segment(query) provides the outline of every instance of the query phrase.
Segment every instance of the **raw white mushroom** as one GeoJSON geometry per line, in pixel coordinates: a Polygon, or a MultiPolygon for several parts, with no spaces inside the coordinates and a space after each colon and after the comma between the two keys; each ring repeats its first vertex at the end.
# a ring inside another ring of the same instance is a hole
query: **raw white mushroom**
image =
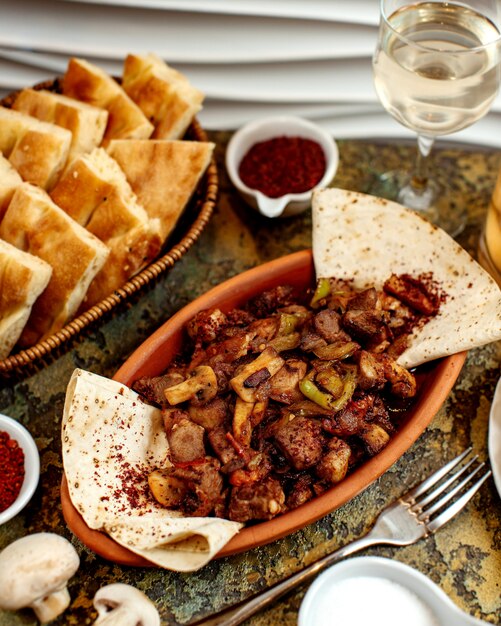
{"type": "Polygon", "coordinates": [[[40,622],[45,623],[53,620],[67,608],[70,602],[70,598],[66,583],[75,573],[79,566],[79,558],[77,552],[68,540],[54,533],[35,533],[16,540],[0,552],[0,608],[7,610],[16,610],[27,607],[32,608],[40,622]]]}
{"type": "Polygon", "coordinates": [[[160,618],[156,607],[146,595],[134,587],[123,583],[114,583],[101,588],[95,595],[93,600],[94,606],[98,612],[98,617],[93,626],[160,626],[160,618]]]}

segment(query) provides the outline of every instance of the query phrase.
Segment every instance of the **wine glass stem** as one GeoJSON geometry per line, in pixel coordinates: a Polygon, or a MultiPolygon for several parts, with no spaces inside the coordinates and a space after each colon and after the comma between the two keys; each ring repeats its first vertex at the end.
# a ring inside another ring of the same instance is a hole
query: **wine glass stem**
{"type": "Polygon", "coordinates": [[[398,200],[401,204],[417,211],[424,217],[433,222],[437,221],[438,213],[434,203],[436,197],[437,189],[435,184],[428,174],[428,157],[431,151],[434,139],[428,136],[418,135],[418,150],[417,157],[413,173],[409,178],[404,186],[399,191],[398,196],[398,200]]]}
{"type": "Polygon", "coordinates": [[[441,187],[429,172],[429,156],[433,147],[434,141],[433,137],[418,134],[418,147],[417,156],[413,172],[406,182],[399,190],[397,199],[403,205],[414,210],[423,217],[442,228],[453,237],[457,236],[464,228],[466,221],[466,211],[464,206],[461,211],[454,205],[447,211],[440,210],[440,206],[443,199],[443,191],[441,187]]]}
{"type": "Polygon", "coordinates": [[[411,179],[411,186],[418,192],[426,187],[429,179],[428,174],[428,158],[431,152],[434,142],[434,138],[424,135],[418,134],[417,141],[418,147],[414,173],[411,179]]]}

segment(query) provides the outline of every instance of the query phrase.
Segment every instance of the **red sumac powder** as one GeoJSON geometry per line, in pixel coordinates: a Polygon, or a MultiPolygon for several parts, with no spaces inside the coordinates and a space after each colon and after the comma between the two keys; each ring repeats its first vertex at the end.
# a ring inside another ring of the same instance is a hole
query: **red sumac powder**
{"type": "Polygon", "coordinates": [[[9,434],[0,430],[0,512],[6,510],[16,499],[23,483],[25,473],[24,460],[24,452],[16,440],[10,438],[9,434]]]}
{"type": "Polygon", "coordinates": [[[289,136],[280,136],[254,144],[244,156],[239,166],[239,174],[242,181],[249,187],[260,191],[268,197],[275,198],[291,193],[302,193],[314,187],[324,175],[326,167],[326,161],[323,149],[317,142],[306,138],[289,136]]]}

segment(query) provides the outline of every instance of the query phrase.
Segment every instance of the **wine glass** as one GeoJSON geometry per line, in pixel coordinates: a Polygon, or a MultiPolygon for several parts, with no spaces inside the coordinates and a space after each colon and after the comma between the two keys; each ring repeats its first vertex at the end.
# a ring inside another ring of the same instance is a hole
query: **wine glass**
{"type": "Polygon", "coordinates": [[[498,91],[500,79],[500,0],[469,0],[460,3],[429,0],[412,2],[408,0],[381,0],[379,37],[373,60],[374,81],[377,94],[385,109],[399,122],[417,133],[418,143],[418,156],[413,174],[393,172],[383,176],[385,195],[416,211],[454,236],[461,232],[466,222],[466,211],[443,211],[444,193],[428,172],[428,157],[436,137],[456,132],[474,123],[487,113],[498,91]]]}

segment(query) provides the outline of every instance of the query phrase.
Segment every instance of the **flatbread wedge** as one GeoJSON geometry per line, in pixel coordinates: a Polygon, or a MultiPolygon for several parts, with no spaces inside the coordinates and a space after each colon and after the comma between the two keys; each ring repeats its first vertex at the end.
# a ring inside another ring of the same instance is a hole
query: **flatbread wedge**
{"type": "Polygon", "coordinates": [[[60,330],[69,318],[73,316],[84,297],[90,283],[105,263],[109,250],[101,241],[73,220],[53,202],[45,191],[28,183],[24,183],[17,188],[0,225],[0,237],[23,251],[28,252],[47,262],[52,268],[52,276],[46,288],[34,304],[29,318],[19,340],[20,345],[29,347],[41,339],[60,330]],[[46,236],[48,232],[52,233],[51,237],[46,236]]]}
{"type": "Polygon", "coordinates": [[[108,152],[119,164],[139,201],[150,217],[159,219],[161,223],[161,234],[163,243],[173,230],[208,166],[214,149],[214,144],[209,142],[157,140],[112,140],[108,147],[108,152]]]}
{"type": "Polygon", "coordinates": [[[52,199],[74,219],[101,240],[110,250],[110,254],[104,266],[92,281],[82,304],[82,308],[89,308],[113,292],[157,256],[161,248],[160,222],[156,219],[150,219],[143,207],[138,204],[137,199],[118,164],[111,158],[103,148],[95,148],[91,153],[78,156],[67,169],[51,194],[52,199]]]}
{"type": "Polygon", "coordinates": [[[62,81],[62,89],[63,95],[107,110],[109,114],[108,122],[103,139],[104,146],[113,138],[130,138],[145,139],[151,136],[153,127],[141,110],[129,97],[118,83],[102,69],[82,59],[76,58],[71,58],[62,81]]]}
{"type": "Polygon", "coordinates": [[[50,91],[27,88],[19,92],[12,106],[13,109],[43,121],[52,123],[67,129],[72,133],[69,157],[70,162],[77,154],[89,152],[102,143],[108,120],[108,111],[50,91]]]}
{"type": "Polygon", "coordinates": [[[45,189],[51,189],[57,180],[65,165],[69,154],[72,136],[70,131],[54,124],[41,121],[29,115],[0,106],[0,150],[18,172],[23,180],[37,185],[45,189]]]}
{"type": "Polygon", "coordinates": [[[50,265],[37,257],[22,251],[10,244],[0,239],[0,359],[6,358],[10,353],[18,340],[31,312],[33,304],[47,286],[53,270],[50,265]]]}
{"type": "Polygon", "coordinates": [[[182,139],[192,120],[201,109],[204,98],[203,93],[191,85],[187,77],[167,64],[157,55],[151,53],[146,55],[136,55],[130,54],[125,58],[122,80],[123,89],[141,109],[148,119],[152,121],[155,127],[152,137],[159,139],[182,139]]]}
{"type": "Polygon", "coordinates": [[[148,495],[147,475],[153,469],[168,463],[168,446],[160,409],[144,404],[136,393],[122,384],[83,370],[76,369],[68,385],[62,421],[62,448],[64,468],[71,500],[89,528],[103,531],[121,545],[161,567],[184,572],[194,571],[207,563],[241,527],[239,523],[213,518],[185,518],[161,506],[148,495]]]}
{"type": "Polygon", "coordinates": [[[429,223],[414,212],[396,203],[360,193],[333,188],[315,191],[312,200],[313,224],[313,252],[317,278],[332,277],[351,281],[357,289],[373,285],[379,288],[393,274],[408,274],[414,277],[429,276],[443,297],[438,314],[422,326],[414,329],[407,348],[397,360],[408,369],[431,360],[480,346],[501,339],[501,290],[487,272],[455,241],[443,231],[429,223]]]}

